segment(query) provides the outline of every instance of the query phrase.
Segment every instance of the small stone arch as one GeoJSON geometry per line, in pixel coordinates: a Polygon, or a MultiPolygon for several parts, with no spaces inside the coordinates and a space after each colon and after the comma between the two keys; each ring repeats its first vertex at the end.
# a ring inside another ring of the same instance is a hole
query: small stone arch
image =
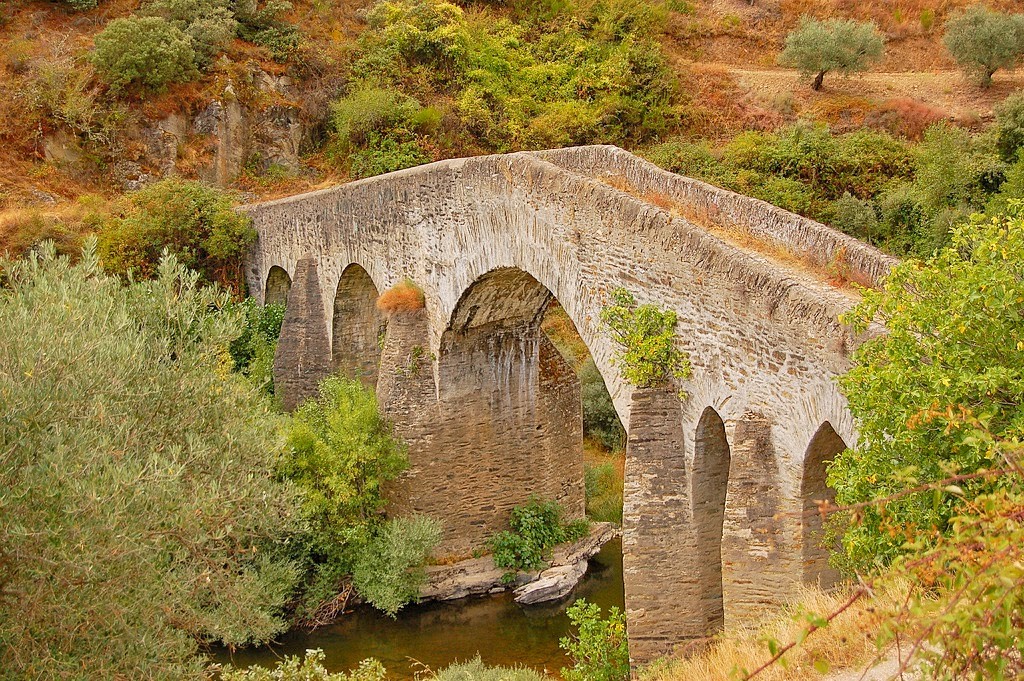
{"type": "Polygon", "coordinates": [[[371,277],[361,265],[354,263],[346,267],[341,276],[335,291],[332,319],[332,365],[334,371],[351,378],[356,378],[371,387],[376,385],[381,354],[381,341],[386,319],[376,304],[379,292],[371,277]]]}
{"type": "Polygon", "coordinates": [[[267,277],[264,292],[264,305],[276,304],[285,305],[292,283],[291,278],[285,269],[276,265],[270,268],[267,277]]]}
{"type": "Polygon", "coordinates": [[[730,449],[723,420],[715,409],[709,406],[703,412],[695,430],[693,473],[691,477],[693,517],[697,538],[698,553],[700,557],[698,564],[699,578],[707,629],[709,634],[721,629],[724,625],[722,552],[722,540],[731,457],[730,449]]]}
{"type": "Polygon", "coordinates": [[[827,589],[839,582],[839,573],[829,565],[829,548],[824,543],[824,525],[818,502],[822,500],[833,503],[835,499],[835,490],[828,485],[826,480],[827,468],[836,455],[847,449],[847,444],[836,432],[830,422],[826,421],[819,428],[812,438],[805,453],[800,490],[800,497],[802,506],[801,541],[802,573],[804,582],[827,589]]]}

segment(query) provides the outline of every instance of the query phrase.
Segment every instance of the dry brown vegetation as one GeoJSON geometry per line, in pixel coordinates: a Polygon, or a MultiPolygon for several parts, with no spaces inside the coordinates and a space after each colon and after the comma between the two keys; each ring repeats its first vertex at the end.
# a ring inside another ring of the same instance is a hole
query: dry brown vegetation
{"type": "Polygon", "coordinates": [[[380,295],[377,300],[376,304],[379,310],[389,314],[404,312],[410,312],[422,309],[426,305],[423,290],[410,279],[406,278],[380,295]]]}
{"type": "MultiPolygon", "coordinates": [[[[850,588],[828,593],[816,588],[805,587],[783,611],[750,626],[730,629],[719,635],[703,650],[684,659],[674,659],[650,668],[642,677],[644,681],[733,681],[773,658],[766,641],[776,641],[780,647],[803,637],[810,626],[807,615],[822,617],[839,609],[851,599],[850,588]]],[[[859,598],[825,627],[816,630],[783,656],[785,663],[771,665],[755,678],[765,681],[800,681],[825,678],[829,672],[847,669],[863,669],[880,657],[875,642],[881,624],[904,603],[909,585],[899,584],[884,591],[859,598]]]]}

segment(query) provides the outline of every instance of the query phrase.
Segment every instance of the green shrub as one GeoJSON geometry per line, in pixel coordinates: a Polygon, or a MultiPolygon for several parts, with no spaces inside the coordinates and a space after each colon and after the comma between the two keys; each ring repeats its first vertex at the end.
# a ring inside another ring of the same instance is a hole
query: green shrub
{"type": "Polygon", "coordinates": [[[610,522],[621,524],[622,520],[623,498],[623,482],[611,461],[594,466],[586,466],[585,472],[586,507],[588,519],[598,522],[610,522]]]}
{"type": "Polygon", "coordinates": [[[830,224],[845,233],[860,239],[877,244],[879,220],[873,202],[857,198],[846,193],[844,196],[836,200],[834,207],[834,216],[830,224]]]}
{"type": "Polygon", "coordinates": [[[723,163],[705,143],[699,143],[675,140],[657,145],[642,152],[647,159],[666,170],[714,184],[724,186],[722,179],[729,172],[723,163]]]}
{"type": "Polygon", "coordinates": [[[676,347],[675,327],[677,323],[676,313],[670,310],[662,310],[651,304],[637,305],[634,296],[622,287],[611,291],[611,302],[600,311],[600,319],[618,346],[614,359],[625,380],[637,387],[648,387],[664,384],[673,379],[687,378],[691,372],[688,356],[676,347]]]}
{"type": "Polygon", "coordinates": [[[161,91],[170,83],[191,80],[198,75],[197,58],[192,39],[179,28],[159,17],[132,17],[113,19],[95,38],[95,49],[90,58],[102,77],[116,92],[131,86],[161,91]]]}
{"type": "MultiPolygon", "coordinates": [[[[551,549],[558,544],[579,539],[590,530],[585,520],[562,524],[562,510],[556,501],[544,501],[532,496],[529,502],[512,510],[509,523],[510,530],[499,533],[490,539],[490,547],[493,552],[496,566],[513,570],[537,570],[543,566],[551,549]]],[[[510,572],[507,576],[514,576],[514,572],[510,572]]]]}
{"type": "Polygon", "coordinates": [[[241,670],[227,666],[220,672],[220,680],[225,681],[386,681],[387,677],[386,671],[379,661],[372,659],[363,660],[357,668],[349,673],[330,673],[323,665],[325,655],[321,649],[307,651],[304,657],[286,656],[277,667],[271,670],[258,665],[241,670]]]}
{"type": "Polygon", "coordinates": [[[884,50],[884,42],[874,23],[840,19],[820,20],[807,16],[802,16],[798,27],[787,36],[785,48],[779,57],[779,64],[798,69],[805,76],[814,75],[813,90],[821,90],[824,75],[832,71],[838,71],[846,75],[865,70],[872,64],[881,60],[884,50]]]}
{"type": "Polygon", "coordinates": [[[992,83],[992,75],[998,70],[1014,68],[1024,56],[1024,15],[1008,15],[989,9],[983,5],[979,4],[947,22],[944,43],[951,54],[967,75],[986,88],[992,83]]]}
{"type": "Polygon", "coordinates": [[[985,205],[988,195],[997,191],[1004,179],[1007,167],[985,140],[973,136],[963,129],[944,123],[932,126],[925,132],[924,138],[916,150],[917,170],[914,183],[921,197],[923,206],[933,214],[947,208],[963,207],[969,209],[980,209],[985,205]]]}
{"type": "Polygon", "coordinates": [[[77,11],[82,11],[94,8],[98,6],[100,0],[60,0],[66,5],[77,11]]]}
{"type": "Polygon", "coordinates": [[[105,269],[113,273],[146,278],[152,276],[161,253],[168,250],[187,266],[201,272],[207,280],[223,282],[243,291],[241,260],[243,252],[257,238],[249,218],[235,211],[229,194],[199,182],[170,178],[125,196],[118,215],[105,224],[99,233],[99,246],[105,269]]]}
{"type": "Polygon", "coordinates": [[[0,422],[0,551],[5,602],[0,610],[0,667],[12,678],[92,678],[201,679],[205,661],[197,654],[200,641],[208,640],[236,646],[267,641],[286,627],[281,612],[296,583],[296,568],[274,548],[298,530],[294,487],[274,480],[272,470],[280,445],[273,406],[226,364],[226,346],[240,331],[240,315],[225,310],[228,294],[200,282],[170,256],[158,266],[156,279],[127,285],[101,272],[93,243],[88,242],[79,265],[71,265],[44,247],[40,257],[1,262],[0,323],[9,335],[0,346],[0,385],[4,415],[0,422]]]}
{"type": "Polygon", "coordinates": [[[452,664],[429,677],[432,681],[548,681],[549,677],[528,668],[487,667],[482,661],[478,654],[475,659],[465,662],[452,664]]]}
{"type": "Polygon", "coordinates": [[[353,570],[353,584],[357,592],[377,609],[393,616],[406,604],[416,600],[426,577],[423,567],[430,553],[441,539],[441,526],[439,522],[425,516],[415,516],[407,518],[390,518],[369,542],[359,550],[353,570]]]}
{"type": "Polygon", "coordinates": [[[613,402],[602,377],[592,358],[588,358],[580,369],[578,377],[580,382],[584,435],[594,439],[609,451],[621,451],[625,444],[625,431],[621,424],[613,402]]]}
{"type": "Polygon", "coordinates": [[[244,325],[241,335],[231,342],[229,350],[234,370],[243,374],[257,387],[268,394],[273,395],[273,361],[286,307],[282,304],[268,304],[262,307],[252,298],[246,298],[242,302],[232,304],[241,309],[244,320],[244,325]]]}
{"type": "Polygon", "coordinates": [[[1018,158],[1018,153],[1024,146],[1024,93],[1017,93],[1006,98],[1002,103],[995,107],[995,114],[996,147],[1003,161],[1013,164],[1018,158]]]}
{"type": "Polygon", "coordinates": [[[564,681],[627,681],[630,677],[630,671],[625,614],[615,607],[610,608],[608,619],[601,619],[601,608],[596,604],[580,599],[566,611],[571,623],[577,630],[576,634],[560,639],[560,646],[574,662],[573,667],[560,670],[564,681]]]}
{"type": "Polygon", "coordinates": [[[217,53],[224,49],[237,32],[238,23],[235,19],[228,0],[149,0],[142,7],[143,15],[163,18],[190,38],[196,55],[196,66],[207,66],[217,53]]]}
{"type": "Polygon", "coordinates": [[[1024,422],[1024,343],[1020,339],[1019,306],[1024,294],[1024,220],[1016,215],[999,219],[979,219],[955,229],[949,246],[923,262],[909,260],[895,267],[880,291],[865,291],[863,302],[846,317],[859,331],[875,320],[884,323],[889,333],[863,343],[854,354],[854,367],[840,380],[861,434],[856,446],[836,456],[827,476],[841,506],[887,499],[883,505],[867,504],[844,535],[841,563],[850,569],[872,569],[909,550],[908,539],[921,551],[951,530],[951,517],[969,511],[964,501],[1003,485],[1020,486],[1014,477],[957,480],[955,488],[914,491],[921,485],[1000,466],[993,442],[1019,443],[1024,422]]]}
{"type": "Polygon", "coordinates": [[[927,221],[927,215],[918,192],[912,183],[903,182],[895,184],[880,195],[878,203],[880,215],[876,242],[891,252],[905,254],[909,254],[927,251],[927,246],[921,244],[927,221]]]}
{"type": "Polygon", "coordinates": [[[374,538],[384,505],[383,485],[404,470],[408,463],[404,445],[393,436],[389,425],[379,413],[374,393],[357,381],[340,377],[330,377],[321,383],[318,397],[308,400],[295,410],[286,426],[286,449],[278,464],[279,475],[297,485],[301,491],[301,514],[307,525],[306,535],[295,544],[298,562],[311,567],[300,615],[309,615],[323,602],[336,597],[345,576],[352,572],[360,549],[374,538]]]}
{"type": "Polygon", "coordinates": [[[431,109],[423,109],[417,101],[394,90],[370,87],[357,90],[333,103],[331,120],[335,135],[333,154],[340,160],[345,159],[353,176],[360,178],[381,174],[429,162],[430,158],[416,140],[417,132],[428,130],[437,123],[438,111],[431,109]]]}

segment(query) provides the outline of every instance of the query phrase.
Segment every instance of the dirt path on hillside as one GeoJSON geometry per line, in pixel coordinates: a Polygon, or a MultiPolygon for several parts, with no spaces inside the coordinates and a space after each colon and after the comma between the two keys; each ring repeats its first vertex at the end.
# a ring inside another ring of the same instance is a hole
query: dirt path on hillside
{"type": "Polygon", "coordinates": [[[826,75],[825,86],[819,93],[810,89],[809,80],[793,70],[783,69],[740,68],[724,64],[714,64],[730,73],[739,87],[768,107],[789,92],[802,103],[808,105],[842,96],[882,101],[891,99],[908,97],[945,111],[953,118],[965,122],[990,120],[994,106],[1014,92],[1024,88],[1024,72],[1008,73],[996,73],[991,88],[981,88],[967,82],[960,71],[904,72],[870,72],[847,77],[836,74],[826,75]]]}

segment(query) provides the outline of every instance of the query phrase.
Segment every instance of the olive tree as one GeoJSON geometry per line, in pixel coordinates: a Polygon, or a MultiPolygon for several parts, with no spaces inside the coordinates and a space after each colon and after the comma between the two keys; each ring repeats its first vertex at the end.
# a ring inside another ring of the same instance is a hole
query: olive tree
{"type": "Polygon", "coordinates": [[[294,563],[282,557],[281,543],[301,530],[296,491],[274,474],[275,461],[283,445],[271,401],[231,368],[226,346],[240,332],[240,314],[226,310],[227,293],[198,283],[198,276],[166,257],[153,280],[126,285],[101,271],[91,242],[77,266],[48,252],[21,262],[0,260],[0,323],[6,335],[0,346],[0,670],[0,678],[75,678],[202,679],[203,660],[196,655],[201,640],[237,645],[266,641],[287,626],[281,612],[300,577],[294,563]]]}
{"type": "Polygon", "coordinates": [[[981,5],[977,5],[947,22],[944,43],[951,54],[966,74],[984,88],[992,83],[992,75],[999,69],[1013,69],[1024,57],[1024,14],[1010,15],[991,10],[981,5]]]}
{"type": "Polygon", "coordinates": [[[830,71],[838,71],[845,75],[864,70],[882,58],[884,51],[884,42],[874,23],[851,20],[832,19],[823,21],[806,16],[800,19],[799,26],[787,36],[784,49],[779,58],[780,64],[800,70],[803,75],[814,76],[812,87],[816,91],[821,89],[824,77],[830,71]]]}

